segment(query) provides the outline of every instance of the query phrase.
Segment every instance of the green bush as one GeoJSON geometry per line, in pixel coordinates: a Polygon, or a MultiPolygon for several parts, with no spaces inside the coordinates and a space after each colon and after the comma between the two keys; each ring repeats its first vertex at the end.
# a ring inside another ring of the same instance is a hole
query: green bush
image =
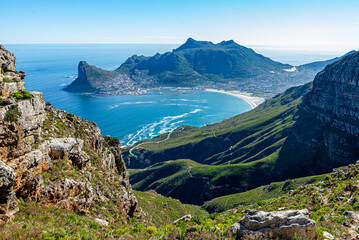
{"type": "Polygon", "coordinates": [[[150,226],[146,228],[146,231],[151,234],[152,234],[152,235],[156,233],[157,230],[156,227],[152,226],[150,226]]]}
{"type": "Polygon", "coordinates": [[[5,77],[3,78],[3,82],[9,82],[11,80],[9,78],[5,77]]]}
{"type": "Polygon", "coordinates": [[[33,97],[34,96],[30,93],[24,90],[22,91],[20,91],[13,94],[13,95],[15,98],[15,100],[19,100],[32,99],[33,97]]]}
{"type": "Polygon", "coordinates": [[[114,137],[111,137],[107,142],[109,146],[118,146],[120,143],[119,139],[114,137]]]}
{"type": "Polygon", "coordinates": [[[1,74],[3,74],[4,76],[5,73],[3,68],[1,68],[1,74]]]}
{"type": "Polygon", "coordinates": [[[17,121],[20,116],[21,115],[16,107],[9,109],[6,113],[4,119],[4,120],[9,122],[13,122],[17,121]]]}

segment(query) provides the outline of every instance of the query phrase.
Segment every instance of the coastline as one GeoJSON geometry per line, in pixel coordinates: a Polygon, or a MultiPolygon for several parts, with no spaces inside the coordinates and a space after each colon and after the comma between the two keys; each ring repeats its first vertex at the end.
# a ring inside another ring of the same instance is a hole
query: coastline
{"type": "Polygon", "coordinates": [[[233,90],[233,91],[220,90],[214,89],[204,89],[204,91],[221,93],[234,96],[243,100],[247,102],[250,106],[253,109],[262,103],[265,102],[265,98],[251,96],[251,94],[249,93],[237,91],[233,90]]]}

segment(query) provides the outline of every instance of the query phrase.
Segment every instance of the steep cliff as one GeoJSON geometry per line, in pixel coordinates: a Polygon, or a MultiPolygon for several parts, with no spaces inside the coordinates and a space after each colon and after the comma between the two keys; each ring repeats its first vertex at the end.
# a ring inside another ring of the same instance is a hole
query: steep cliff
{"type": "Polygon", "coordinates": [[[359,72],[359,51],[345,57],[341,60],[327,66],[324,71],[320,72],[315,78],[312,91],[306,95],[303,102],[300,107],[299,117],[279,156],[278,167],[284,172],[289,172],[295,176],[305,173],[309,174],[327,171],[331,170],[332,168],[352,163],[359,159],[359,72]],[[291,164],[291,168],[285,167],[289,161],[291,164]],[[298,153],[294,155],[290,154],[294,151],[298,153]]]}
{"type": "Polygon", "coordinates": [[[0,81],[1,103],[0,112],[0,221],[6,221],[19,211],[18,201],[34,201],[41,205],[47,206],[52,205],[72,210],[108,221],[116,221],[128,219],[134,216],[136,210],[137,202],[129,183],[129,175],[121,156],[120,145],[118,140],[109,136],[102,136],[99,128],[93,123],[72,114],[59,110],[44,102],[42,93],[36,92],[27,92],[24,87],[24,72],[16,72],[16,58],[2,46],[0,46],[0,64],[1,68],[0,81]],[[104,204],[112,206],[111,209],[104,207],[98,207],[104,204]],[[111,219],[107,217],[111,214],[111,219]]]}

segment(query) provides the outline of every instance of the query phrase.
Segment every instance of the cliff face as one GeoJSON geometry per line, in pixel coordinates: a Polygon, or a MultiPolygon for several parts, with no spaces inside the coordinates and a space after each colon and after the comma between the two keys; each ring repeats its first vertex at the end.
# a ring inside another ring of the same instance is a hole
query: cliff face
{"type": "Polygon", "coordinates": [[[18,199],[33,201],[42,201],[38,204],[52,204],[69,209],[73,209],[86,214],[96,214],[96,216],[107,220],[102,209],[102,213],[94,206],[103,203],[114,203],[113,221],[134,217],[137,201],[133,194],[128,180],[129,176],[121,156],[119,140],[106,136],[102,136],[99,128],[93,123],[72,114],[59,110],[44,102],[42,93],[25,91],[23,80],[25,76],[23,72],[16,72],[16,58],[0,45],[0,64],[1,68],[0,81],[0,91],[2,96],[0,104],[0,221],[9,220],[18,210],[17,203],[18,199]]]}
{"type": "Polygon", "coordinates": [[[328,171],[334,167],[346,165],[354,162],[359,159],[359,65],[359,51],[345,57],[341,60],[327,66],[324,71],[320,72],[315,78],[312,91],[306,95],[303,102],[300,107],[299,116],[293,130],[284,145],[278,162],[279,166],[285,171],[291,172],[296,175],[301,172],[314,173],[328,171]],[[300,168],[298,169],[293,168],[289,169],[284,166],[289,162],[300,168]],[[294,150],[297,154],[290,154],[294,150]]]}

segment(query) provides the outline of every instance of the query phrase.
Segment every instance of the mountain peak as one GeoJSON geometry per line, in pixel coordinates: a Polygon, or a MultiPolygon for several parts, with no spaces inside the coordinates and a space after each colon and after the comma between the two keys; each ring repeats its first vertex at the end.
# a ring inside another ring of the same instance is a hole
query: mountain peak
{"type": "Polygon", "coordinates": [[[195,48],[205,46],[210,46],[215,45],[212,42],[208,41],[198,41],[192,38],[188,38],[186,42],[182,45],[176,49],[174,50],[181,50],[189,48],[195,48]]]}

